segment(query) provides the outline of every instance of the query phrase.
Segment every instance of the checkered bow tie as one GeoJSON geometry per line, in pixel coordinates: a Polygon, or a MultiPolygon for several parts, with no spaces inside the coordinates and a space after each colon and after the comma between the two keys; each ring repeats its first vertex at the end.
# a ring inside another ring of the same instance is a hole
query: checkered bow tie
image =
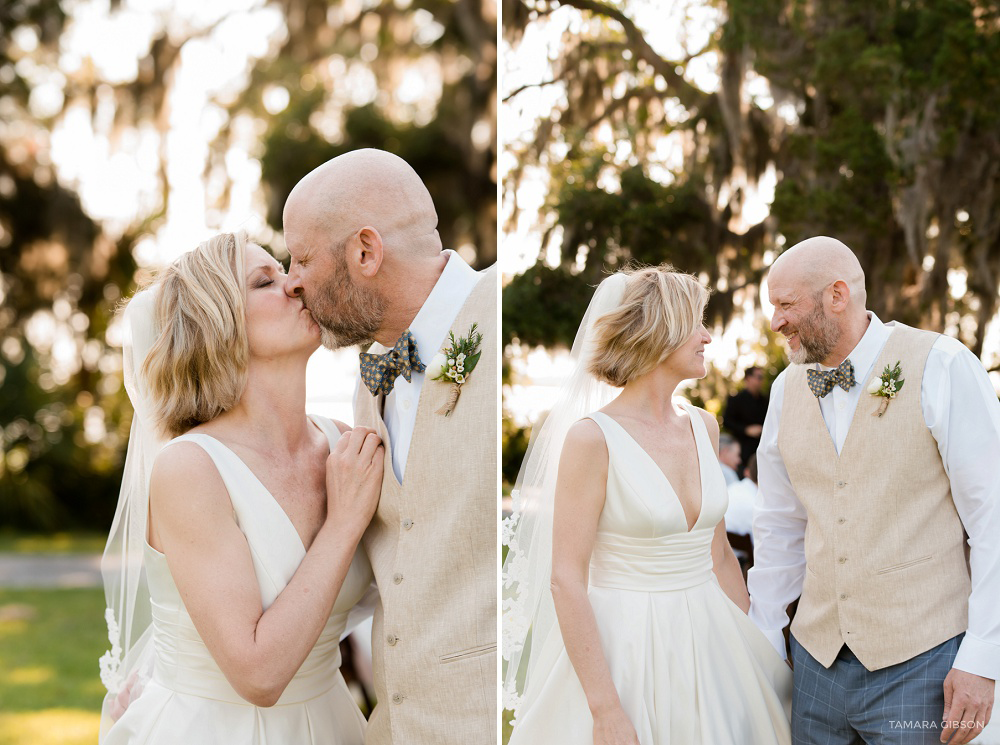
{"type": "Polygon", "coordinates": [[[420,360],[417,352],[415,339],[410,331],[406,329],[392,349],[384,354],[361,353],[361,379],[374,397],[381,393],[388,395],[393,388],[396,378],[401,375],[410,382],[412,371],[424,372],[426,367],[420,360]]]}
{"type": "Polygon", "coordinates": [[[845,391],[849,391],[856,383],[853,364],[847,359],[836,368],[828,371],[822,371],[811,369],[807,369],[807,382],[812,393],[818,398],[824,397],[831,392],[836,385],[840,385],[845,391]]]}

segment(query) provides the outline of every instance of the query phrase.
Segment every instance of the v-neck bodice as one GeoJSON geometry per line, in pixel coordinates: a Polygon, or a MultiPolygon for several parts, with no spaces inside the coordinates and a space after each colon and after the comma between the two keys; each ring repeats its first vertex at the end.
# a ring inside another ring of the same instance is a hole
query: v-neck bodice
{"type": "MultiPolygon", "coordinates": [[[[306,552],[298,532],[285,512],[248,466],[229,448],[214,437],[199,433],[183,435],[167,444],[186,441],[196,443],[211,457],[228,491],[236,520],[247,541],[264,609],[268,609],[294,575],[306,552]]],[[[225,678],[197,631],[174,582],[165,555],[146,545],[145,565],[151,598],[156,659],[154,676],[158,683],[171,690],[238,704],[245,704],[225,678]]],[[[312,697],[333,685],[339,675],[339,639],[347,624],[348,614],[369,588],[373,573],[364,551],[359,549],[355,555],[334,605],[329,619],[315,646],[278,703],[290,703],[312,697]]],[[[340,434],[332,422],[316,418],[316,422],[333,445],[340,434]]]]}
{"type": "Polygon", "coordinates": [[[703,421],[694,407],[684,405],[690,417],[698,456],[701,488],[701,506],[692,529],[688,530],[687,517],[674,489],[660,467],[617,421],[600,411],[589,416],[602,428],[609,453],[608,479],[605,502],[599,521],[597,535],[591,561],[590,581],[591,585],[648,591],[683,589],[708,580],[712,573],[711,544],[715,528],[724,515],[728,502],[725,482],[703,421]]]}

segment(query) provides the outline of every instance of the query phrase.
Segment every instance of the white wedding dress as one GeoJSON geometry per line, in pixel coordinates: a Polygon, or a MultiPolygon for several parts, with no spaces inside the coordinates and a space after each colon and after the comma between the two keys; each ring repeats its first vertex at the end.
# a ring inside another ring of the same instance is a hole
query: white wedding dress
{"type": "MultiPolygon", "coordinates": [[[[373,574],[363,550],[356,553],[329,619],[316,644],[274,707],[259,708],[243,700],[229,684],[193,625],[170,574],[165,556],[146,544],[144,558],[152,602],[154,670],[143,691],[108,732],[103,745],[362,745],[365,721],[341,675],[339,642],[347,623],[348,613],[369,589],[373,574]]],[[[236,517],[250,549],[264,608],[268,608],[292,577],[306,553],[298,533],[278,503],[237,455],[215,438],[202,434],[187,434],[170,442],[195,442],[211,456],[227,487],[236,517]]],[[[333,445],[341,434],[331,420],[313,417],[333,445]]]]}
{"type": "MultiPolygon", "coordinates": [[[[688,405],[700,466],[703,505],[691,532],[678,497],[658,465],[612,417],[599,412],[589,415],[602,429],[610,453],[606,499],[600,518],[589,571],[589,597],[614,685],[642,745],[787,745],[790,741],[787,707],[791,693],[791,672],[759,630],[723,592],[712,570],[711,545],[715,528],[725,513],[728,499],[725,481],[704,423],[698,411],[688,405]]],[[[549,636],[530,675],[509,745],[590,745],[593,741],[593,720],[583,691],[557,627],[549,636]]]]}

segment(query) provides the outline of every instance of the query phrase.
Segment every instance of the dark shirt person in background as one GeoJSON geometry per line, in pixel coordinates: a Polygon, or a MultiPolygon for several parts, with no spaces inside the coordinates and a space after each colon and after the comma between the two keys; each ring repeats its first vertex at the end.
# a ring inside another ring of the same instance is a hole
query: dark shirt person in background
{"type": "Polygon", "coordinates": [[[768,396],[762,392],[764,373],[761,367],[753,366],[745,369],[744,382],[744,389],[737,393],[728,397],[723,417],[723,426],[734,436],[741,446],[741,465],[738,471],[742,472],[750,458],[756,451],[759,444],[762,427],[768,409],[768,396]]]}

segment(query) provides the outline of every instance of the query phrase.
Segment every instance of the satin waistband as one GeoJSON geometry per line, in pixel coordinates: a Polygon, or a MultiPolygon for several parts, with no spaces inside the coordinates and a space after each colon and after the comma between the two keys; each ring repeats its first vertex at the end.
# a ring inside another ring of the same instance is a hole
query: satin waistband
{"type": "Polygon", "coordinates": [[[591,558],[589,580],[590,586],[646,592],[664,592],[684,590],[711,580],[713,571],[711,548],[714,529],[699,529],[690,533],[678,534],[655,538],[637,538],[613,534],[598,534],[591,558]]]}
{"type": "MultiPolygon", "coordinates": [[[[159,606],[153,602],[153,642],[155,653],[153,679],[163,687],[173,691],[237,705],[253,706],[236,692],[217,664],[185,613],[159,606]]],[[[321,695],[342,680],[340,670],[339,623],[329,623],[312,650],[285,689],[275,705],[299,704],[321,695]]]]}

